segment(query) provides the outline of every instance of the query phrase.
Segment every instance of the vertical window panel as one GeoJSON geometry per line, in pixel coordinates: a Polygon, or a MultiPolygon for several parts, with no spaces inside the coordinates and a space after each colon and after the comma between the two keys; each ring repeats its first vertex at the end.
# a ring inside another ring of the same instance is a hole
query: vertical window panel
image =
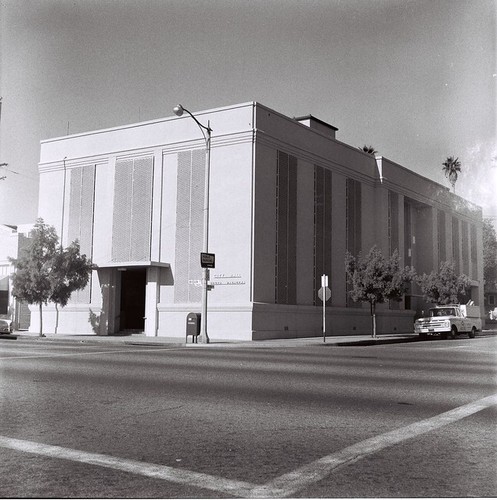
{"type": "Polygon", "coordinates": [[[150,260],[152,203],[153,161],[153,156],[134,159],[125,159],[116,161],[113,218],[112,249],[112,261],[117,262],[144,261],[150,260]]]}
{"type": "Polygon", "coordinates": [[[288,189],[288,210],[287,257],[287,297],[286,299],[288,304],[296,304],[297,302],[297,216],[297,160],[294,156],[289,156],[288,189]]]}
{"type": "Polygon", "coordinates": [[[446,252],[446,221],[445,212],[439,210],[437,215],[438,237],[438,254],[439,262],[447,261],[446,252]]]}
{"type": "Polygon", "coordinates": [[[175,303],[201,303],[202,286],[198,286],[202,279],[202,271],[200,265],[200,256],[203,246],[203,210],[205,191],[205,149],[181,152],[178,155],[177,192],[176,227],[175,276],[174,299],[175,303]]]}
{"type": "MultiPolygon", "coordinates": [[[[412,214],[412,206],[410,201],[404,198],[404,262],[406,266],[413,266],[413,247],[412,249],[413,241],[412,214]]],[[[404,298],[405,305],[405,309],[410,309],[412,304],[411,305],[412,289],[412,284],[409,284],[407,288],[406,294],[404,298]]]]}
{"type": "MultiPolygon", "coordinates": [[[[80,246],[80,252],[91,259],[93,252],[93,228],[94,204],[95,165],[82,166],[70,170],[69,202],[68,200],[69,215],[67,235],[67,242],[70,243],[77,240],[80,246]]],[[[88,284],[83,290],[75,291],[71,296],[70,303],[89,303],[91,299],[90,293],[91,289],[91,278],[88,284]]]]}
{"type": "Polygon", "coordinates": [[[413,266],[412,238],[412,208],[411,204],[408,200],[404,200],[404,261],[407,266],[413,266]]]}
{"type": "Polygon", "coordinates": [[[314,286],[314,306],[321,303],[318,297],[318,291],[321,287],[321,277],[324,273],[331,278],[332,262],[332,174],[329,170],[315,165],[314,172],[314,274],[313,278],[314,286]]]}
{"type": "Polygon", "coordinates": [[[471,224],[470,232],[471,244],[471,268],[472,278],[476,280],[478,279],[478,268],[477,245],[477,235],[476,226],[473,224],[471,224]]]}
{"type": "MultiPolygon", "coordinates": [[[[362,240],[361,236],[362,228],[361,212],[362,208],[361,195],[362,195],[360,182],[352,179],[347,179],[346,186],[346,250],[356,258],[361,251],[362,240]]],[[[361,307],[361,303],[353,301],[349,295],[350,287],[348,281],[346,286],[347,296],[346,298],[348,307],[361,307]]]]}
{"type": "Polygon", "coordinates": [[[7,315],[9,311],[9,291],[7,290],[0,290],[0,314],[5,315],[7,315]]]}
{"type": "MultiPolygon", "coordinates": [[[[388,191],[388,231],[389,251],[391,256],[395,251],[399,251],[399,199],[398,194],[392,191],[388,191]]],[[[389,301],[389,309],[396,310],[400,309],[400,303],[396,301],[389,301]]]]}
{"type": "Polygon", "coordinates": [[[276,250],[275,273],[275,302],[283,304],[295,304],[297,295],[296,290],[296,241],[297,195],[297,159],[279,150],[276,177],[276,250]]]}
{"type": "Polygon", "coordinates": [[[315,167],[314,172],[314,274],[313,272],[314,284],[313,289],[315,294],[314,297],[314,304],[317,304],[317,290],[320,286],[319,277],[323,274],[324,254],[324,233],[325,229],[324,224],[324,215],[325,201],[323,185],[324,187],[324,169],[319,167],[315,167]]]}
{"type": "Polygon", "coordinates": [[[388,193],[388,233],[390,254],[393,254],[394,250],[399,250],[399,209],[398,205],[399,201],[398,194],[390,191],[388,193]]]}
{"type": "Polygon", "coordinates": [[[130,261],[139,261],[150,260],[151,220],[152,198],[153,164],[153,158],[141,158],[134,161],[133,180],[132,207],[131,232],[130,261]]]}
{"type": "Polygon", "coordinates": [[[347,179],[346,188],[346,240],[347,249],[352,255],[357,256],[361,251],[362,240],[361,235],[362,229],[361,212],[362,208],[361,197],[361,182],[351,179],[347,179]]]}
{"type": "Polygon", "coordinates": [[[452,252],[453,259],[455,263],[455,270],[458,275],[460,272],[460,247],[459,224],[459,220],[453,216],[452,221],[452,248],[453,254],[452,252]]]}
{"type": "Polygon", "coordinates": [[[462,270],[463,274],[469,276],[469,264],[470,266],[469,257],[469,240],[468,225],[467,221],[461,221],[461,229],[462,251],[462,266],[463,264],[462,270]]]}
{"type": "Polygon", "coordinates": [[[129,262],[131,224],[132,210],[132,195],[133,191],[132,187],[133,177],[133,159],[127,160],[117,160],[115,170],[115,181],[113,215],[112,250],[112,260],[116,262],[129,262]]]}

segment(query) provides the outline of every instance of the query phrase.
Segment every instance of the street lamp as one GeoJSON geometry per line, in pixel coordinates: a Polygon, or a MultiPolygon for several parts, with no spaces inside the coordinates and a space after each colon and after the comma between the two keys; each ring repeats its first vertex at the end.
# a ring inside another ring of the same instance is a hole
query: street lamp
{"type": "MultiPolygon", "coordinates": [[[[206,145],[205,187],[204,190],[203,225],[203,252],[208,254],[209,224],[209,193],[210,171],[211,134],[210,121],[207,122],[207,126],[200,123],[194,115],[180,104],[173,108],[173,112],[178,116],[182,116],[185,111],[192,118],[199,127],[204,137],[206,145]]],[[[202,293],[201,316],[201,320],[200,343],[209,343],[209,339],[207,331],[207,307],[209,272],[209,268],[202,267],[202,293]]]]}
{"type": "Polygon", "coordinates": [[[63,172],[64,170],[63,179],[63,193],[61,223],[61,233],[60,242],[61,250],[63,245],[64,230],[64,226],[65,206],[65,202],[66,180],[66,162],[67,156],[63,158],[63,172]]]}
{"type": "MultiPolygon", "coordinates": [[[[0,167],[4,167],[8,166],[8,163],[0,163],[0,167]]],[[[6,176],[2,176],[1,175],[0,180],[5,180],[6,178],[6,176]]],[[[0,99],[1,101],[1,97],[0,99]]]]}

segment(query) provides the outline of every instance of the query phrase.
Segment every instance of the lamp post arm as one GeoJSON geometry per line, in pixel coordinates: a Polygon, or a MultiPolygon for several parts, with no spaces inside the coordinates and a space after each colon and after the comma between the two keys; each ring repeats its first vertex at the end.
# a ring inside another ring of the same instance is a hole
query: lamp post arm
{"type": "Polygon", "coordinates": [[[210,140],[210,138],[212,131],[209,122],[207,126],[206,126],[199,122],[199,120],[187,109],[183,107],[182,106],[182,110],[186,112],[195,122],[198,125],[202,132],[206,141],[210,140]],[[204,129],[207,133],[207,138],[204,131],[204,129]]]}
{"type": "Polygon", "coordinates": [[[209,132],[212,132],[212,128],[211,130],[210,126],[206,126],[199,122],[197,118],[187,109],[183,107],[183,110],[187,112],[197,124],[197,125],[203,129],[204,129],[209,132]]]}

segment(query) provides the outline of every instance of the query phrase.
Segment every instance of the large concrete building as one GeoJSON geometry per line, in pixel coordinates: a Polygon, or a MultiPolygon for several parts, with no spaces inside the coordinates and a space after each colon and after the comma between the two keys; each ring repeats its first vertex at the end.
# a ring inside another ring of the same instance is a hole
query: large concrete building
{"type": "MultiPolygon", "coordinates": [[[[199,121],[212,127],[210,184],[209,251],[216,254],[216,266],[209,279],[214,287],[209,293],[209,334],[212,339],[257,339],[320,335],[323,315],[318,295],[322,274],[328,274],[331,298],[327,305],[329,334],[353,334],[370,332],[370,309],[348,299],[344,261],[347,250],[355,255],[376,245],[387,255],[398,248],[403,265],[413,265],[418,272],[431,272],[441,261],[453,260],[459,272],[472,278],[471,299],[483,305],[482,209],[451,193],[448,189],[381,156],[376,158],[336,139],[337,128],[312,117],[290,118],[258,103],[251,102],[195,113],[199,121]]],[[[65,244],[78,238],[84,251],[98,267],[86,289],[73,295],[70,304],[60,311],[59,332],[110,334],[125,330],[144,330],[146,335],[184,337],[186,314],[200,311],[201,291],[200,252],[202,248],[206,144],[196,123],[186,115],[48,140],[41,142],[39,216],[55,226],[65,244]]],[[[381,304],[378,313],[378,331],[411,332],[415,315],[424,307],[414,287],[401,303],[381,304]]],[[[47,307],[44,325],[50,331],[55,322],[55,308],[47,307]]],[[[32,330],[39,328],[33,315],[32,330]]]]}

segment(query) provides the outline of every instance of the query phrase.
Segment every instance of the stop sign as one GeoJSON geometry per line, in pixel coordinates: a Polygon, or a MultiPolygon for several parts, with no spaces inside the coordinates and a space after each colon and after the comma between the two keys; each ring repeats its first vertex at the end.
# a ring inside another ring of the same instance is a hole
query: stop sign
{"type": "Polygon", "coordinates": [[[326,302],[327,301],[331,298],[331,292],[330,288],[326,287],[323,287],[319,289],[318,293],[318,297],[323,301],[323,297],[325,297],[324,301],[326,302]]]}

